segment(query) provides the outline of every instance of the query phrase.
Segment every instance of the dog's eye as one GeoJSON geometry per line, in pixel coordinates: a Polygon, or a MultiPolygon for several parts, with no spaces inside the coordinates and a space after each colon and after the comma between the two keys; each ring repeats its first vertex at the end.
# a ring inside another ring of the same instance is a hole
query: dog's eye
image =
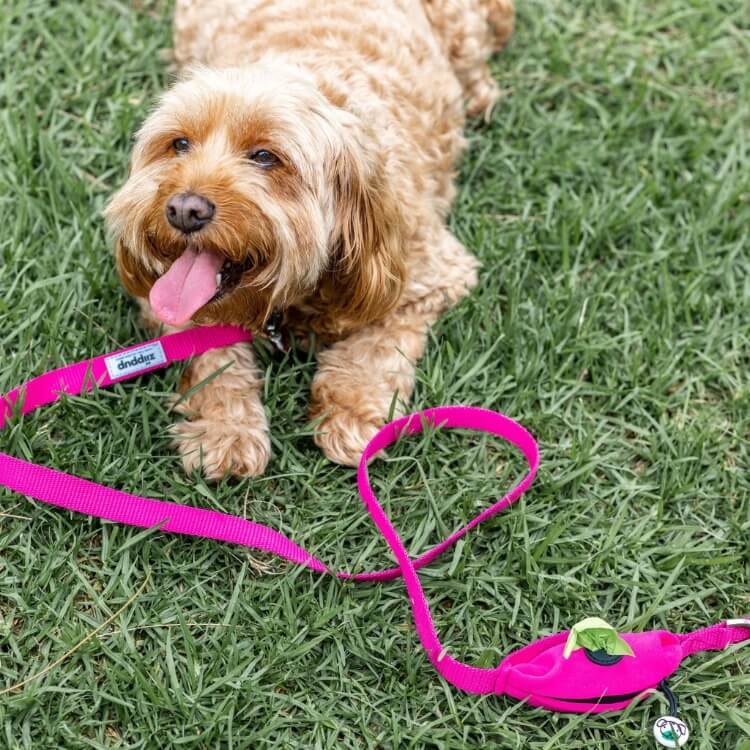
{"type": "Polygon", "coordinates": [[[178,153],[182,153],[188,151],[190,147],[190,143],[188,139],[183,137],[181,137],[174,140],[172,144],[174,151],[178,153]]]}
{"type": "Polygon", "coordinates": [[[260,166],[267,168],[274,166],[279,163],[278,157],[269,151],[264,149],[260,149],[249,154],[249,159],[260,166]]]}

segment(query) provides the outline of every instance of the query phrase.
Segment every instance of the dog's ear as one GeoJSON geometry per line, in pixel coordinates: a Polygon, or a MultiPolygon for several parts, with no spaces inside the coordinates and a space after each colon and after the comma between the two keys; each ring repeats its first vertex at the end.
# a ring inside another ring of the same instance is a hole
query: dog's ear
{"type": "Polygon", "coordinates": [[[109,239],[113,247],[116,267],[123,285],[129,293],[137,297],[147,297],[150,289],[156,279],[156,275],[144,260],[146,254],[141,254],[140,217],[146,205],[138,199],[139,194],[138,185],[133,186],[130,176],[134,168],[134,157],[131,156],[128,180],[111,198],[105,207],[103,213],[109,239]]]}
{"type": "Polygon", "coordinates": [[[333,175],[335,221],[333,237],[334,252],[332,272],[339,299],[334,303],[352,323],[364,324],[381,317],[395,306],[401,294],[406,274],[404,259],[404,223],[402,210],[393,186],[386,175],[382,160],[368,160],[363,149],[358,145],[344,150],[334,164],[333,175]]]}

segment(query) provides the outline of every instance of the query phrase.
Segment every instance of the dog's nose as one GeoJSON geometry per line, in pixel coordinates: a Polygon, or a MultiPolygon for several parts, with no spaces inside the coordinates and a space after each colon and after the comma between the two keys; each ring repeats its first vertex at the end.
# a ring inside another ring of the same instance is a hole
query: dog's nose
{"type": "Polygon", "coordinates": [[[195,193],[180,193],[172,196],[166,204],[166,215],[169,222],[173,227],[187,234],[197,231],[210,222],[215,212],[215,205],[203,196],[195,193]]]}

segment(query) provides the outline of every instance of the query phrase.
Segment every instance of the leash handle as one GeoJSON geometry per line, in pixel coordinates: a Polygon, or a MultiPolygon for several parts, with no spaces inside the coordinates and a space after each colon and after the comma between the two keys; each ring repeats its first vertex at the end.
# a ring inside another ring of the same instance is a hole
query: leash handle
{"type": "MultiPolygon", "coordinates": [[[[585,698],[545,693],[542,685],[556,688],[581,682],[582,667],[571,660],[572,672],[565,678],[554,671],[565,665],[557,655],[567,634],[551,635],[507,656],[496,668],[487,669],[464,664],[448,654],[439,639],[417,571],[480,523],[510,506],[530,487],[539,465],[539,447],[531,434],[518,423],[498,412],[467,406],[444,406],[418,412],[386,424],[365,447],[356,476],[362,502],[398,561],[397,567],[356,574],[330,571],[325,564],[278,531],[237,516],[133,495],[0,453],[0,485],[50,505],[123,524],[232,543],[268,552],[316,571],[358,581],[383,581],[402,576],[410,598],[417,634],[434,668],[451,684],[470,693],[503,693],[555,710],[584,712],[623,709],[635,696],[621,696],[622,702],[603,701],[612,680],[605,680],[595,696],[585,698]],[[528,472],[510,491],[444,540],[413,560],[371,488],[367,465],[379,452],[404,436],[418,434],[426,428],[461,428],[484,432],[502,438],[520,450],[528,463],[528,472]]],[[[251,334],[235,326],[216,326],[185,330],[45,373],[0,398],[0,429],[6,426],[14,409],[25,415],[62,397],[102,387],[199,355],[211,349],[253,340],[251,334]]],[[[681,636],[657,630],[631,636],[647,644],[658,641],[659,649],[668,642],[670,651],[648,661],[665,676],[676,669],[682,657],[702,650],[722,648],[750,638],[750,619],[725,622],[681,636]]]]}

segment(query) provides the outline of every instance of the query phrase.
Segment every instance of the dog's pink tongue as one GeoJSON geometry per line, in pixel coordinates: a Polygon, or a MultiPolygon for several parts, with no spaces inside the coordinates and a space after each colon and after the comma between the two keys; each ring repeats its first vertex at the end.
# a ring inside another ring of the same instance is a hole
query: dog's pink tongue
{"type": "Polygon", "coordinates": [[[199,308],[206,304],[217,293],[217,283],[216,278],[225,260],[218,254],[208,250],[197,252],[189,247],[153,285],[149,297],[152,309],[159,319],[168,325],[181,325],[187,322],[199,308]]]}

